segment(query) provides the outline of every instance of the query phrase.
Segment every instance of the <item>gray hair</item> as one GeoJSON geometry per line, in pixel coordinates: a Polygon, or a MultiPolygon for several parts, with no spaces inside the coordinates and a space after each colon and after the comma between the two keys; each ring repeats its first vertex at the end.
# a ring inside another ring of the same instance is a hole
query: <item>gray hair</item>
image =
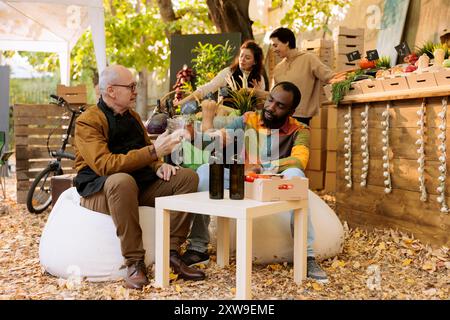
{"type": "Polygon", "coordinates": [[[99,79],[99,89],[100,93],[105,93],[108,86],[112,84],[117,83],[120,77],[117,66],[112,65],[114,66],[109,66],[104,69],[101,73],[99,79]]]}

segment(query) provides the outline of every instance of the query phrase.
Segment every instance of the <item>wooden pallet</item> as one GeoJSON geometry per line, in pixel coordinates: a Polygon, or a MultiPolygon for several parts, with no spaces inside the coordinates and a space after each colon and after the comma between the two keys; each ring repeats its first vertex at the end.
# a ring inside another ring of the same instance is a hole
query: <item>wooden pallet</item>
{"type": "MultiPolygon", "coordinates": [[[[16,149],[16,169],[17,191],[17,203],[25,203],[27,194],[30,186],[33,180],[47,165],[51,159],[47,151],[47,138],[50,132],[55,130],[50,140],[49,145],[52,151],[60,148],[62,141],[62,134],[64,134],[70,119],[70,114],[66,113],[61,107],[54,105],[14,105],[13,111],[14,121],[14,130],[16,149]]],[[[75,173],[73,161],[64,159],[62,162],[63,171],[68,174],[75,173]]],[[[70,138],[66,151],[74,153],[74,148],[70,143],[74,140],[70,138]]]]}

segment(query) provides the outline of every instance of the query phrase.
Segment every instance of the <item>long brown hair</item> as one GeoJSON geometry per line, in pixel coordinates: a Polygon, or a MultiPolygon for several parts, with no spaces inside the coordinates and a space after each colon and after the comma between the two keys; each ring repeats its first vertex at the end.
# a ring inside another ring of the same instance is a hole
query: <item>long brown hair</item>
{"type": "Polygon", "coordinates": [[[239,61],[240,51],[244,49],[249,49],[252,53],[254,57],[255,63],[251,71],[248,79],[250,84],[252,79],[259,81],[261,80],[263,65],[263,50],[255,41],[251,40],[246,40],[241,46],[238,54],[233,62],[230,66],[231,72],[234,74],[239,68],[239,61]]]}

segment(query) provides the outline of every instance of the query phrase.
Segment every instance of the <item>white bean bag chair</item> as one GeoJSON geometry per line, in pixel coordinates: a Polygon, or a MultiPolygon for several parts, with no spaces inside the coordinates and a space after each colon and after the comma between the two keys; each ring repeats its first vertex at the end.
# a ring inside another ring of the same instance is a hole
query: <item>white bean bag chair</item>
{"type": "MultiPolygon", "coordinates": [[[[268,264],[287,261],[292,263],[293,251],[293,239],[291,235],[290,224],[290,212],[271,215],[258,218],[253,221],[253,259],[254,263],[268,264]]],[[[309,190],[309,205],[311,210],[312,222],[315,232],[315,240],[313,246],[316,258],[320,260],[329,258],[334,256],[341,252],[344,239],[344,233],[343,226],[333,210],[318,196],[313,192],[309,190]]],[[[231,235],[230,244],[231,249],[235,251],[236,244],[235,233],[235,223],[230,223],[230,231],[231,235]]]]}
{"type": "MultiPolygon", "coordinates": [[[[39,253],[40,263],[49,274],[66,279],[75,276],[80,276],[89,281],[103,281],[114,280],[125,276],[124,259],[121,253],[120,242],[116,234],[116,229],[111,216],[93,211],[80,206],[80,198],[74,186],[61,194],[50,214],[40,240],[39,253]]],[[[148,207],[139,207],[140,223],[143,233],[143,243],[146,250],[145,261],[147,265],[154,263],[154,208],[148,207]]]]}

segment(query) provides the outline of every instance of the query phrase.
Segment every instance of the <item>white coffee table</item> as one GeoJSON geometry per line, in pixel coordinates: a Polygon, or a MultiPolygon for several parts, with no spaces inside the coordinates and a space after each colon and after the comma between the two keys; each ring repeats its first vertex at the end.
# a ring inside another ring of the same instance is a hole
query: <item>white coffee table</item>
{"type": "Polygon", "coordinates": [[[239,200],[230,200],[227,189],[223,200],[215,200],[209,199],[209,191],[155,198],[155,285],[161,287],[169,286],[170,219],[170,210],[189,212],[200,214],[217,215],[217,264],[223,267],[229,264],[229,218],[236,219],[236,299],[251,299],[252,245],[252,233],[253,219],[262,216],[294,210],[294,243],[293,256],[294,282],[299,283],[306,278],[307,246],[307,223],[308,199],[293,201],[261,202],[249,199],[239,200]]]}

